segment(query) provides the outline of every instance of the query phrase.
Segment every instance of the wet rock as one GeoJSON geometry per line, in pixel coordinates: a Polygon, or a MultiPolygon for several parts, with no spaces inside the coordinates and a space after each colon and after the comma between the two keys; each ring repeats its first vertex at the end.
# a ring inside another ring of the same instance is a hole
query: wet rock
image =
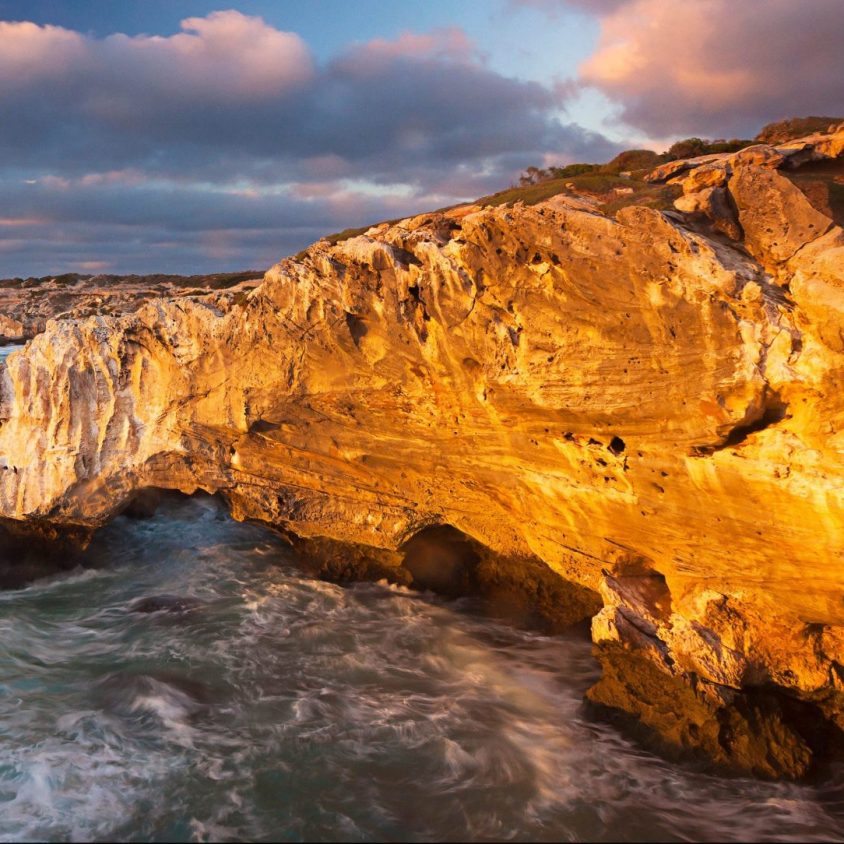
{"type": "Polygon", "coordinates": [[[323,537],[299,537],[287,531],[285,536],[294,552],[294,561],[313,576],[340,584],[362,581],[377,581],[381,580],[400,585],[410,585],[412,578],[401,564],[401,556],[398,552],[357,543],[340,542],[323,537]]]}
{"type": "Polygon", "coordinates": [[[814,702],[801,700],[774,686],[733,691],[725,701],[721,692],[707,694],[705,681],[695,675],[671,675],[662,670],[640,650],[633,651],[619,644],[603,643],[595,649],[602,669],[602,678],[586,694],[593,713],[617,724],[660,752],[678,758],[703,761],[722,771],[771,779],[801,779],[821,777],[828,773],[829,765],[844,752],[844,732],[814,702]]]}
{"type": "Polygon", "coordinates": [[[144,489],[135,494],[123,510],[121,514],[133,519],[147,519],[153,517],[161,503],[163,496],[163,491],[158,489],[144,489]]]}
{"type": "Polygon", "coordinates": [[[0,525],[0,590],[24,588],[35,580],[72,569],[87,562],[80,552],[90,537],[89,531],[76,532],[71,529],[66,531],[57,526],[46,526],[42,529],[30,532],[20,531],[18,525],[12,523],[6,526],[0,525]]]}
{"type": "Polygon", "coordinates": [[[634,574],[605,575],[600,591],[605,605],[591,622],[595,653],[602,667],[602,679],[588,691],[588,699],[607,715],[624,713],[651,732],[650,737],[673,752],[706,758],[731,771],[770,778],[801,778],[817,773],[844,748],[844,696],[829,686],[828,678],[836,673],[838,644],[823,641],[824,628],[811,632],[796,619],[780,618],[774,622],[756,616],[755,610],[712,590],[674,601],[662,574],[646,568],[634,574]]]}
{"type": "Polygon", "coordinates": [[[193,612],[199,609],[203,606],[202,602],[194,598],[168,595],[158,595],[138,599],[130,605],[129,610],[134,613],[149,614],[162,612],[170,614],[183,614],[193,612]]]}
{"type": "Polygon", "coordinates": [[[170,725],[186,724],[207,711],[218,699],[211,687],[203,682],[173,671],[137,672],[128,670],[113,673],[95,683],[92,694],[97,706],[123,717],[156,716],[170,725]]]}

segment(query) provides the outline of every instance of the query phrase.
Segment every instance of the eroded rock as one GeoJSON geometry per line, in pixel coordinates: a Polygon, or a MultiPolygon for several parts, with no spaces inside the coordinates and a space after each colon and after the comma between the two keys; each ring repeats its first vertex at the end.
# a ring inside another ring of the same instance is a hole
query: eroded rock
{"type": "MultiPolygon", "coordinates": [[[[105,523],[144,488],[221,492],[237,518],[261,521],[290,536],[302,556],[338,579],[366,576],[501,596],[501,603],[566,624],[599,612],[592,628],[607,673],[593,698],[652,724],[671,745],[697,747],[719,761],[765,775],[802,775],[816,765],[818,740],[805,725],[810,713],[822,735],[839,730],[844,607],[844,428],[841,230],[777,170],[789,162],[789,150],[757,147],[688,164],[682,176],[691,193],[718,191],[736,226],[726,238],[715,229],[714,193],[681,213],[630,206],[607,218],[593,204],[560,196],[534,207],[463,208],[383,225],[335,246],[322,242],[271,269],[257,289],[223,309],[210,300],[154,300],[130,315],[54,322],[0,370],[0,515],[10,527],[89,531],[105,523]],[[427,557],[406,560],[414,541],[446,526],[457,533],[427,557]],[[759,761],[768,744],[776,759],[759,761]]],[[[822,146],[807,138],[814,156],[836,147],[829,137],[822,146]]]]}

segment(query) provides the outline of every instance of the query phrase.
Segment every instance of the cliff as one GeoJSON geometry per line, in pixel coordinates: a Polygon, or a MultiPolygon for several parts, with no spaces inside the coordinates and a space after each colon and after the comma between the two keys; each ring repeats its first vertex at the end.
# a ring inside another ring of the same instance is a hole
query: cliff
{"type": "Polygon", "coordinates": [[[149,275],[84,275],[69,273],[53,277],[0,279],[0,343],[25,341],[44,331],[49,319],[79,320],[92,315],[119,315],[133,312],[153,298],[194,298],[220,291],[222,295],[244,294],[256,286],[262,274],[250,271],[239,273],[223,273],[200,276],[149,275]]]}
{"type": "Polygon", "coordinates": [[[380,576],[455,593],[480,592],[496,609],[557,628],[589,618],[604,676],[589,696],[601,708],[627,712],[661,735],[667,747],[701,751],[728,766],[766,776],[799,776],[820,768],[844,729],[844,393],[844,235],[828,202],[840,180],[844,127],[833,133],[662,166],[648,178],[683,190],[672,212],[630,204],[608,217],[591,198],[562,194],[533,206],[464,207],[381,226],[334,245],[319,241],[298,260],[281,261],[241,302],[222,297],[151,300],[132,314],[54,321],[0,370],[0,513],[11,534],[81,535],[102,525],[147,487],[222,492],[237,519],[256,519],[286,533],[316,570],[335,577],[380,576]],[[799,174],[820,166],[826,193],[801,189],[799,174]]]}

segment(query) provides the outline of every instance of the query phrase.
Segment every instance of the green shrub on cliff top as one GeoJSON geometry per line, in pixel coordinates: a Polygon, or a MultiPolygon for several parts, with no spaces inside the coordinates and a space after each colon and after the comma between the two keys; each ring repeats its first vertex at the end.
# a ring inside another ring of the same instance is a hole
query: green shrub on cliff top
{"type": "Polygon", "coordinates": [[[770,123],[765,126],[756,137],[756,141],[772,144],[782,143],[811,134],[821,132],[826,132],[829,127],[844,122],[844,117],[809,116],[800,118],[791,118],[770,123]]]}

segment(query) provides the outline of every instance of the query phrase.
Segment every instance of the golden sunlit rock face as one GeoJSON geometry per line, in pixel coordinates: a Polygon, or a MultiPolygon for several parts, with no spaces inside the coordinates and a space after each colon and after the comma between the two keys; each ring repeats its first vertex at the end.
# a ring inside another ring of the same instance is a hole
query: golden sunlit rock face
{"type": "Polygon", "coordinates": [[[844,231],[785,174],[790,167],[842,153],[844,130],[775,148],[762,145],[651,174],[683,185],[677,213],[630,206],[609,219],[577,197],[559,196],[533,207],[463,208],[384,225],[334,246],[317,242],[300,261],[284,260],[247,296],[152,301],[132,315],[54,322],[0,370],[0,513],[11,530],[94,529],[147,487],[220,491],[238,518],[260,520],[286,532],[327,573],[342,577],[371,576],[502,597],[526,617],[534,611],[554,629],[589,618],[604,677],[589,695],[596,705],[633,714],[672,747],[701,750],[722,763],[766,776],[799,776],[817,767],[844,724],[844,231]]]}

